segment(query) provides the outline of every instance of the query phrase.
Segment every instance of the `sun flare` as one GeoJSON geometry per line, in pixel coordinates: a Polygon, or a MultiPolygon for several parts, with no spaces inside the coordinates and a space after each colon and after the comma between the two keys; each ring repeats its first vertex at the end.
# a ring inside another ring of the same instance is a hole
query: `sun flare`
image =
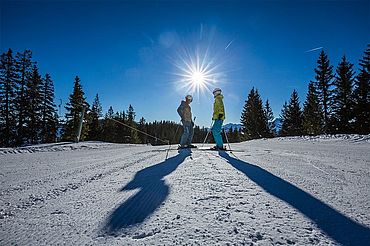
{"type": "Polygon", "coordinates": [[[215,29],[204,29],[202,24],[201,27],[200,32],[193,36],[178,43],[178,45],[174,51],[174,55],[170,57],[170,61],[174,67],[174,71],[170,72],[172,76],[171,81],[175,86],[175,89],[182,94],[190,94],[199,101],[206,98],[208,99],[212,94],[212,89],[218,87],[227,82],[227,69],[234,68],[230,66],[232,59],[229,47],[230,47],[234,40],[226,42],[224,38],[218,38],[215,29]]]}
{"type": "Polygon", "coordinates": [[[184,56],[180,57],[179,61],[175,63],[176,68],[177,66],[178,71],[176,74],[177,78],[178,76],[177,83],[180,89],[185,89],[187,93],[193,94],[197,94],[198,98],[201,93],[207,92],[206,91],[210,92],[210,87],[214,86],[220,73],[216,72],[218,67],[210,57],[208,53],[202,54],[198,51],[193,56],[188,53],[184,56]]]}
{"type": "Polygon", "coordinates": [[[192,75],[192,81],[195,85],[199,85],[201,86],[204,82],[204,74],[200,71],[194,71],[192,75]]]}

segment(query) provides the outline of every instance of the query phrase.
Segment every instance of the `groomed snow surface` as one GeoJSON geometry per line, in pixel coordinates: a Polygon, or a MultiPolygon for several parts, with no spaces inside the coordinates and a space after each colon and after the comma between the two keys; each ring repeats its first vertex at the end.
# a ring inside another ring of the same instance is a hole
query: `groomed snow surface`
{"type": "Polygon", "coordinates": [[[94,142],[49,144],[13,149],[0,149],[0,245],[293,245],[370,245],[370,136],[346,135],[282,138],[256,140],[231,145],[235,153],[195,150],[178,152],[172,149],[166,161],[166,146],[124,145],[94,142]]]}

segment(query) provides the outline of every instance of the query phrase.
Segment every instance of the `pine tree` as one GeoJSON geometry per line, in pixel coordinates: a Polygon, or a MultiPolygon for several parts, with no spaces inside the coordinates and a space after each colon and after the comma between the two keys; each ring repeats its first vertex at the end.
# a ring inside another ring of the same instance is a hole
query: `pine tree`
{"type": "MultiPolygon", "coordinates": [[[[138,129],[143,132],[147,132],[146,121],[144,117],[142,117],[139,122],[138,129]]],[[[147,136],[143,134],[141,134],[139,135],[140,143],[145,144],[148,142],[147,136]]]]}
{"type": "Polygon", "coordinates": [[[112,120],[110,119],[114,118],[114,111],[112,107],[113,106],[110,106],[107,113],[105,115],[104,122],[103,120],[102,135],[103,137],[101,138],[105,141],[110,142],[115,142],[116,140],[116,123],[112,120]]]}
{"type": "MultiPolygon", "coordinates": [[[[128,110],[127,111],[127,124],[131,126],[132,127],[136,128],[136,124],[135,120],[136,114],[134,110],[134,109],[130,103],[128,110]]],[[[130,129],[130,143],[138,143],[140,142],[137,131],[130,129]]]]}
{"type": "Polygon", "coordinates": [[[303,132],[304,134],[313,135],[317,135],[321,134],[322,129],[323,125],[323,114],[322,109],[320,105],[316,90],[314,85],[311,81],[308,86],[308,90],[306,100],[304,104],[303,117],[303,132]]]}
{"type": "MultiPolygon", "coordinates": [[[[147,127],[148,134],[153,135],[151,136],[160,137],[158,136],[159,128],[159,123],[156,121],[153,122],[148,124],[147,127]]],[[[153,145],[157,145],[158,143],[157,139],[150,138],[150,143],[153,145]]]]}
{"type": "MultiPolygon", "coordinates": [[[[194,132],[193,143],[203,143],[204,140],[207,134],[207,129],[203,127],[201,129],[200,126],[196,125],[194,128],[194,132]]],[[[181,132],[182,131],[178,130],[176,135],[174,139],[174,137],[177,127],[182,128],[180,127],[182,126],[177,123],[173,122],[172,134],[170,135],[172,136],[171,142],[175,139],[175,142],[178,143],[181,137],[181,132]]],[[[210,138],[208,139],[212,139],[214,138],[210,138]]]]}
{"type": "Polygon", "coordinates": [[[242,130],[245,135],[246,139],[253,139],[260,138],[268,136],[268,132],[267,119],[263,108],[263,104],[258,91],[252,88],[248,96],[248,98],[244,105],[241,117],[242,130]]]}
{"type": "Polygon", "coordinates": [[[32,53],[30,50],[26,50],[22,53],[17,52],[16,59],[16,69],[18,74],[17,85],[18,88],[17,93],[15,100],[15,105],[17,116],[17,134],[16,145],[19,146],[23,144],[26,140],[26,130],[25,126],[27,125],[26,118],[26,113],[30,110],[27,98],[28,89],[27,86],[28,85],[33,73],[33,67],[37,64],[32,61],[32,53]]]}
{"type": "Polygon", "coordinates": [[[344,55],[342,59],[337,68],[337,75],[334,82],[333,109],[333,124],[332,128],[334,132],[343,133],[351,133],[352,131],[351,122],[353,118],[353,109],[354,105],[353,98],[353,90],[354,78],[353,65],[347,61],[344,55]]]}
{"type": "Polygon", "coordinates": [[[242,140],[242,138],[241,129],[236,128],[234,129],[234,133],[236,141],[237,142],[241,142],[242,140]]]}
{"type": "Polygon", "coordinates": [[[99,95],[97,93],[94,100],[94,101],[92,105],[91,110],[89,114],[89,128],[88,139],[91,140],[95,140],[93,141],[99,140],[102,130],[100,119],[103,116],[102,111],[102,107],[99,99],[99,95]]]}
{"type": "Polygon", "coordinates": [[[56,138],[58,124],[58,120],[56,110],[56,106],[54,102],[54,85],[50,75],[46,74],[44,80],[43,78],[42,91],[42,132],[41,134],[43,142],[48,143],[55,142],[56,138]]]}
{"type": "Polygon", "coordinates": [[[115,127],[115,132],[116,130],[115,137],[115,141],[119,143],[130,143],[130,137],[131,139],[130,133],[131,135],[131,129],[124,125],[123,124],[128,124],[127,120],[127,116],[124,110],[120,112],[116,112],[114,119],[118,121],[124,123],[122,124],[120,124],[116,122],[115,127]]]}
{"type": "MultiPolygon", "coordinates": [[[[66,111],[65,119],[66,118],[65,130],[63,134],[63,139],[72,141],[76,140],[76,135],[80,122],[81,115],[84,106],[87,110],[89,106],[87,102],[81,84],[80,79],[77,75],[75,78],[73,92],[69,97],[69,101],[65,107],[66,111]]],[[[83,124],[80,140],[83,141],[86,137],[88,132],[88,128],[87,124],[83,124]]]]}
{"type": "Polygon", "coordinates": [[[15,60],[13,57],[13,53],[10,48],[7,53],[2,53],[0,60],[0,146],[6,147],[15,145],[16,132],[15,123],[16,123],[15,104],[14,105],[15,98],[15,94],[17,89],[16,84],[17,77],[15,65],[15,60]]]}
{"type": "Polygon", "coordinates": [[[318,66],[314,69],[316,74],[315,79],[316,79],[315,84],[317,90],[320,103],[323,109],[323,125],[324,123],[323,129],[324,133],[329,133],[329,127],[331,114],[332,96],[332,85],[334,76],[333,73],[333,67],[331,66],[327,56],[324,51],[321,51],[319,58],[317,62],[318,66]]]}
{"type": "Polygon", "coordinates": [[[283,126],[284,122],[287,122],[288,115],[287,117],[288,111],[288,105],[286,101],[285,101],[282,108],[280,116],[282,124],[282,126],[279,132],[279,135],[282,136],[287,136],[287,132],[285,127],[284,129],[283,126]]]}
{"type": "Polygon", "coordinates": [[[282,113],[281,117],[283,122],[282,124],[281,135],[284,136],[297,136],[302,135],[302,125],[303,119],[302,112],[300,106],[298,94],[296,90],[293,90],[290,100],[288,105],[284,104],[282,113]]]}
{"type": "Polygon", "coordinates": [[[28,109],[25,113],[26,117],[26,127],[27,125],[26,135],[29,143],[35,144],[41,142],[42,120],[42,102],[43,98],[42,91],[42,85],[43,83],[41,75],[39,73],[38,69],[35,65],[33,68],[32,75],[30,79],[27,84],[27,88],[28,88],[26,96],[28,104],[28,109]]]}
{"type": "Polygon", "coordinates": [[[354,110],[355,128],[358,133],[363,134],[370,134],[370,45],[369,43],[363,57],[360,61],[360,71],[355,81],[354,98],[354,110]]]}
{"type": "Polygon", "coordinates": [[[265,107],[266,108],[264,108],[267,121],[268,131],[268,137],[274,137],[276,134],[275,129],[274,116],[270,105],[269,100],[266,100],[265,107]]]}
{"type": "Polygon", "coordinates": [[[231,126],[228,130],[224,129],[225,135],[227,135],[227,139],[228,139],[230,143],[232,143],[236,142],[234,132],[234,128],[232,127],[231,126]]]}
{"type": "Polygon", "coordinates": [[[231,127],[227,132],[228,139],[230,143],[234,143],[242,141],[240,139],[240,133],[237,127],[231,127]]]}

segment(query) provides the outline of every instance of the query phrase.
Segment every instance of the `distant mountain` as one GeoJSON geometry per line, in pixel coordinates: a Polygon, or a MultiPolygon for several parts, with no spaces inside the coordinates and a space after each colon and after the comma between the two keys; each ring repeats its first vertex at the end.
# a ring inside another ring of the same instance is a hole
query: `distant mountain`
{"type": "Polygon", "coordinates": [[[280,118],[275,118],[273,121],[275,125],[275,130],[278,134],[279,133],[282,127],[282,119],[280,118]]]}
{"type": "Polygon", "coordinates": [[[235,129],[236,127],[239,131],[240,130],[242,126],[241,124],[230,123],[223,125],[223,126],[222,128],[227,131],[231,130],[229,129],[235,129]]]}
{"type": "MultiPolygon", "coordinates": [[[[242,127],[243,126],[239,123],[229,123],[224,125],[223,126],[223,130],[224,128],[227,132],[228,131],[232,128],[233,129],[237,128],[239,131],[242,127]]],[[[273,121],[275,125],[275,129],[277,133],[279,133],[281,129],[282,125],[282,119],[280,118],[275,118],[273,121]]]]}

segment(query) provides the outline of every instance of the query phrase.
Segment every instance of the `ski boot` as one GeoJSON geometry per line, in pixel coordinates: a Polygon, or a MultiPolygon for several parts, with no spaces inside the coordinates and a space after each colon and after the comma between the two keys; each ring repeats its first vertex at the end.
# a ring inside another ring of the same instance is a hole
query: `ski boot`
{"type": "Polygon", "coordinates": [[[212,147],[211,150],[215,150],[219,151],[226,150],[226,149],[223,145],[222,147],[215,145],[217,146],[212,147]]]}
{"type": "Polygon", "coordinates": [[[188,147],[186,148],[197,148],[197,146],[190,144],[186,146],[188,147]]]}

